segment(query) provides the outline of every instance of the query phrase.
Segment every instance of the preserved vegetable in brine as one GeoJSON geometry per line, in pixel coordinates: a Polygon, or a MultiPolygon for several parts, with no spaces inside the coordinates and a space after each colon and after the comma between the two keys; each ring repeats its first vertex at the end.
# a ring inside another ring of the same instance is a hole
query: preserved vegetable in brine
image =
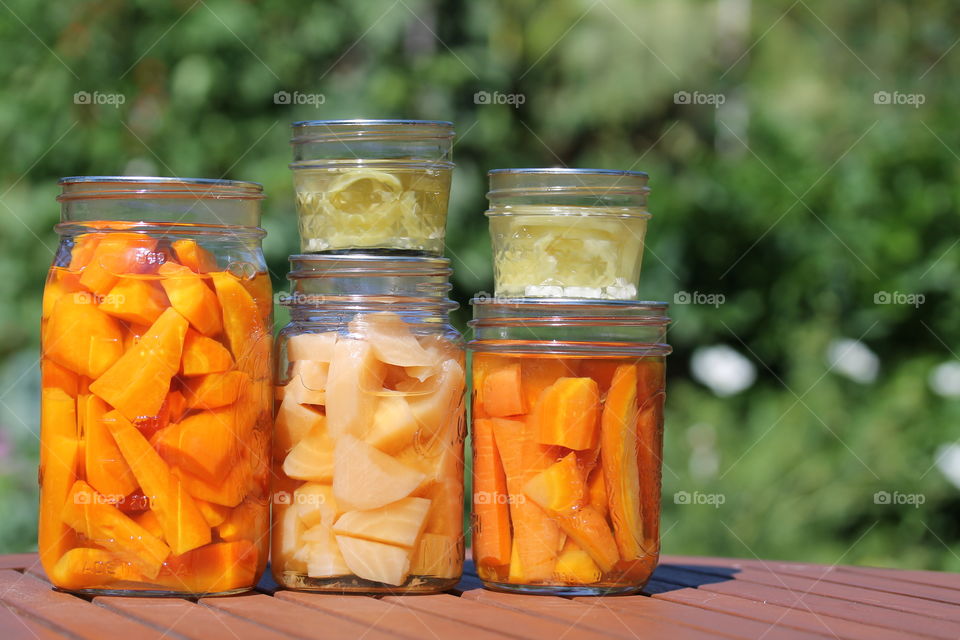
{"type": "Polygon", "coordinates": [[[659,551],[659,527],[663,384],[663,359],[659,357],[581,357],[477,352],[473,362],[474,557],[480,578],[492,586],[534,591],[542,587],[608,589],[613,591],[641,587],[655,567],[659,551]]]}
{"type": "Polygon", "coordinates": [[[291,588],[346,591],[441,590],[459,579],[462,563],[464,364],[462,348],[439,335],[416,335],[398,314],[378,312],[356,314],[341,332],[296,333],[284,336],[287,364],[276,393],[278,401],[274,448],[274,525],[272,566],[277,581],[291,588]]]}

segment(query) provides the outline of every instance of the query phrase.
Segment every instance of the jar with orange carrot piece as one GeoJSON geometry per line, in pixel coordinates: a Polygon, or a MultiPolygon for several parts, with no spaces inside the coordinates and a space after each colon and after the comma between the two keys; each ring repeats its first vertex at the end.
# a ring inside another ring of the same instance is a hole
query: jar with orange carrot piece
{"type": "Polygon", "coordinates": [[[265,233],[258,227],[262,189],[256,183],[195,179],[107,177],[82,177],[62,179],[60,246],[48,276],[43,298],[39,553],[44,569],[56,587],[89,594],[190,595],[232,593],[252,588],[266,566],[269,531],[269,451],[272,420],[272,292],[259,242],[265,233]]]}
{"type": "Polygon", "coordinates": [[[274,477],[272,569],[275,581],[288,588],[315,591],[379,593],[435,593],[452,587],[460,578],[463,560],[463,469],[465,358],[461,339],[446,317],[457,305],[448,299],[450,262],[443,258],[365,254],[325,255],[291,255],[292,294],[281,302],[290,309],[291,323],[280,332],[277,344],[277,407],[273,455],[274,477]]]}
{"type": "Polygon", "coordinates": [[[647,582],[658,561],[665,356],[671,351],[665,340],[666,304],[610,300],[474,299],[473,339],[468,346],[472,353],[473,557],[483,585],[496,590],[563,595],[592,595],[636,592],[647,582]]]}

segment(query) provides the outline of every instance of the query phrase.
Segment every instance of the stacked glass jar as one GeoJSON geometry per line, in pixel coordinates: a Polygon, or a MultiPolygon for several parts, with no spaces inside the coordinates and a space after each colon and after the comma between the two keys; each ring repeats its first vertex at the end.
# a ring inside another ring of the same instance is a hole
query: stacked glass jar
{"type": "Polygon", "coordinates": [[[647,582],[658,560],[665,356],[671,351],[666,342],[666,304],[636,300],[647,219],[647,175],[637,172],[558,169],[491,170],[488,213],[494,253],[495,293],[473,299],[472,382],[473,499],[473,556],[480,579],[489,588],[514,592],[580,595],[635,592],[647,582]]]}
{"type": "Polygon", "coordinates": [[[292,292],[283,302],[292,318],[277,340],[276,419],[273,453],[274,489],[272,570],[278,584],[301,590],[372,593],[437,592],[453,586],[461,575],[463,554],[463,467],[465,360],[461,336],[449,325],[448,314],[457,305],[448,299],[451,268],[442,254],[451,174],[452,123],[419,121],[350,120],[301,122],[293,124],[293,168],[303,254],[290,256],[292,292]]]}

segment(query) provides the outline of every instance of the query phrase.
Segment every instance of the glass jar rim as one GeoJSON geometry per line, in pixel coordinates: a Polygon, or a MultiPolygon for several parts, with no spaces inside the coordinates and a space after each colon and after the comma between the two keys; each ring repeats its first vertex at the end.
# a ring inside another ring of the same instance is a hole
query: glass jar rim
{"type": "Polygon", "coordinates": [[[476,296],[469,301],[474,310],[474,318],[467,323],[472,326],[484,325],[489,326],[509,325],[514,326],[555,326],[570,322],[579,324],[590,323],[625,326],[648,326],[667,325],[670,321],[667,302],[605,299],[553,298],[503,298],[476,296]]]}
{"type": "Polygon", "coordinates": [[[385,139],[398,138],[410,138],[419,139],[438,138],[445,139],[454,137],[454,125],[451,121],[396,119],[341,119],[337,120],[314,120],[298,121],[291,124],[293,135],[290,143],[294,145],[320,141],[334,141],[346,138],[385,139]]]}
{"type": "Polygon", "coordinates": [[[146,176],[73,176],[60,178],[57,184],[62,187],[61,194],[56,197],[59,202],[89,199],[171,198],[260,200],[264,198],[263,186],[256,182],[220,179],[146,176]]]}
{"type": "Polygon", "coordinates": [[[517,200],[533,199],[540,204],[549,204],[554,200],[559,207],[564,201],[569,205],[576,201],[579,207],[592,206],[617,206],[635,210],[645,208],[647,195],[651,192],[648,184],[649,176],[646,172],[602,169],[556,167],[552,168],[527,168],[495,169],[488,171],[489,189],[486,195],[492,208],[517,204],[517,200]]]}
{"type": "Polygon", "coordinates": [[[371,273],[393,276],[450,276],[453,271],[448,258],[432,256],[385,255],[370,253],[347,253],[343,254],[296,254],[288,256],[291,268],[287,275],[288,280],[316,277],[369,277],[371,273]]]}

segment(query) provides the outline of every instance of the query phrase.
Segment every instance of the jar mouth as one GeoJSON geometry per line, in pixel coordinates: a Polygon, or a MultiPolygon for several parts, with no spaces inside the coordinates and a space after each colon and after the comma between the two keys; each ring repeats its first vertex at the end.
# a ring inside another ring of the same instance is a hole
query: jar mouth
{"type": "Polygon", "coordinates": [[[444,121],[396,119],[346,119],[344,120],[316,120],[300,121],[292,123],[293,136],[290,143],[295,145],[311,142],[328,142],[351,138],[361,138],[373,140],[412,139],[452,139],[454,135],[454,126],[452,122],[444,121]]]}
{"type": "Polygon", "coordinates": [[[561,326],[570,324],[604,326],[667,326],[671,319],[667,316],[668,306],[667,302],[605,299],[551,298],[502,298],[478,296],[471,299],[470,303],[474,310],[474,318],[467,323],[473,327],[512,326],[561,326]]]}
{"type": "Polygon", "coordinates": [[[448,258],[425,256],[382,255],[367,253],[352,253],[350,254],[296,254],[289,257],[291,269],[287,276],[288,280],[295,280],[311,278],[336,278],[345,277],[368,278],[372,275],[394,277],[438,277],[449,278],[453,271],[448,258]]]}
{"type": "Polygon", "coordinates": [[[570,209],[594,207],[645,211],[649,192],[648,175],[644,172],[601,169],[557,168],[515,168],[511,169],[495,169],[488,172],[489,190],[486,195],[490,203],[490,209],[496,209],[524,205],[552,206],[570,209]]]}
{"type": "Polygon", "coordinates": [[[256,182],[216,179],[144,176],[74,176],[61,178],[58,182],[62,189],[61,194],[56,197],[59,202],[79,200],[145,198],[143,199],[184,198],[204,200],[209,199],[225,199],[260,200],[264,198],[262,185],[256,182]]]}
{"type": "Polygon", "coordinates": [[[200,224],[187,222],[143,222],[116,220],[106,220],[102,221],[73,221],[57,223],[53,228],[59,236],[74,236],[93,233],[126,232],[160,235],[168,237],[181,236],[186,238],[205,237],[216,239],[233,238],[244,241],[261,239],[267,235],[266,231],[260,227],[233,225],[200,224]]]}

